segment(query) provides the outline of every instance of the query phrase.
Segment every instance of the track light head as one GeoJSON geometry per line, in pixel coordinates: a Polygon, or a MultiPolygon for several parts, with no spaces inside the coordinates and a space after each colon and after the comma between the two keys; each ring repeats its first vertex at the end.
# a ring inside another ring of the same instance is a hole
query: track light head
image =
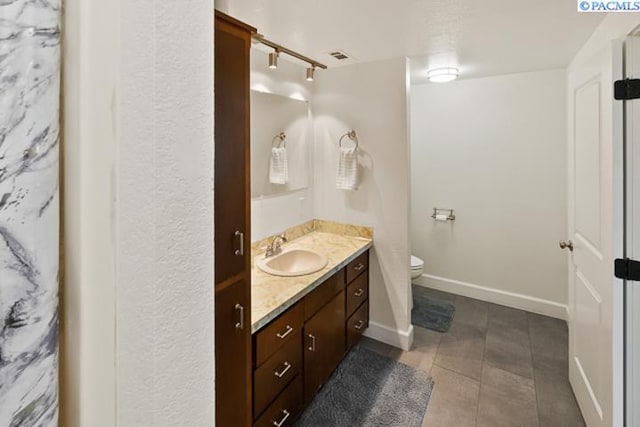
{"type": "Polygon", "coordinates": [[[273,69],[277,68],[278,64],[278,61],[279,53],[276,49],[274,52],[270,53],[269,54],[269,68],[273,69]]]}
{"type": "Polygon", "coordinates": [[[309,81],[313,81],[314,79],[315,65],[312,65],[312,67],[308,67],[306,70],[306,80],[309,81]]]}

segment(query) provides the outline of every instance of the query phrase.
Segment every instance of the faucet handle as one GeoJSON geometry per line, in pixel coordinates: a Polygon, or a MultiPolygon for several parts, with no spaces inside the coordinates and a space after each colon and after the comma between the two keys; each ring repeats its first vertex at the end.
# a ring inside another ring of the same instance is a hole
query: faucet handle
{"type": "Polygon", "coordinates": [[[279,253],[280,249],[281,251],[282,240],[280,239],[274,242],[273,248],[274,252],[279,253]]]}
{"type": "Polygon", "coordinates": [[[273,255],[273,249],[270,245],[267,246],[262,248],[263,249],[265,249],[265,258],[267,258],[273,255]]]}

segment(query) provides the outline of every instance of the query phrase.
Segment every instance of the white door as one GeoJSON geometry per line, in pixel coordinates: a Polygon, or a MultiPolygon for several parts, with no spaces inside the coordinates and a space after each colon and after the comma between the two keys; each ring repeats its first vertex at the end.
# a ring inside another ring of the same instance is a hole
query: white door
{"type": "Polygon", "coordinates": [[[569,259],[569,311],[569,373],[570,381],[588,427],[621,425],[622,409],[622,308],[623,304],[622,287],[614,277],[613,259],[622,254],[623,207],[622,108],[613,98],[613,81],[622,78],[622,44],[617,42],[604,48],[582,63],[573,65],[568,72],[568,166],[569,236],[573,246],[569,259]]]}
{"type": "MultiPolygon", "coordinates": [[[[626,113],[626,157],[627,171],[626,178],[627,186],[626,257],[635,260],[640,260],[640,99],[625,101],[626,113]]],[[[640,282],[634,281],[628,281],[626,285],[627,292],[626,297],[626,337],[627,361],[626,365],[627,393],[626,399],[627,405],[627,426],[640,426],[640,369],[640,282]]],[[[628,37],[625,43],[625,77],[640,79],[640,37],[628,37]]]]}

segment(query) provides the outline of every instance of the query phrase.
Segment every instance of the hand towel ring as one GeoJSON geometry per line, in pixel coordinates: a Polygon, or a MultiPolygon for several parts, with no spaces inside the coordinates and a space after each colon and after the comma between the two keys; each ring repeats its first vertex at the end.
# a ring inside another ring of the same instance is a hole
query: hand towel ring
{"type": "Polygon", "coordinates": [[[283,132],[278,133],[280,134],[275,135],[272,139],[272,147],[278,148],[282,147],[286,148],[286,134],[283,132]],[[274,142],[277,138],[279,140],[277,144],[277,145],[274,146],[274,142]]]}
{"type": "Polygon", "coordinates": [[[359,145],[359,144],[355,130],[350,130],[341,136],[339,140],[339,147],[342,148],[342,142],[345,137],[347,137],[356,144],[355,148],[357,149],[359,145]]]}

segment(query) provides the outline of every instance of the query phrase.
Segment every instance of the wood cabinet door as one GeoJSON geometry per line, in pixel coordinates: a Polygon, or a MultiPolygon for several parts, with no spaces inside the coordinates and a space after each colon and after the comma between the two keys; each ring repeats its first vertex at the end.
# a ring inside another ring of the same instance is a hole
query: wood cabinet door
{"type": "Polygon", "coordinates": [[[305,323],[304,330],[304,386],[305,404],[308,404],[319,389],[333,372],[343,358],[345,351],[345,294],[343,290],[332,300],[305,323]]]}
{"type": "Polygon", "coordinates": [[[218,17],[215,22],[215,167],[214,175],[215,193],[214,197],[215,235],[215,280],[216,284],[249,270],[250,240],[249,234],[250,228],[250,168],[249,135],[250,129],[249,92],[250,88],[249,77],[250,66],[249,51],[251,40],[251,33],[218,17]]]}
{"type": "Polygon", "coordinates": [[[247,281],[243,279],[215,291],[215,349],[216,356],[215,367],[215,380],[216,426],[250,426],[252,416],[251,409],[251,320],[247,281]]]}

